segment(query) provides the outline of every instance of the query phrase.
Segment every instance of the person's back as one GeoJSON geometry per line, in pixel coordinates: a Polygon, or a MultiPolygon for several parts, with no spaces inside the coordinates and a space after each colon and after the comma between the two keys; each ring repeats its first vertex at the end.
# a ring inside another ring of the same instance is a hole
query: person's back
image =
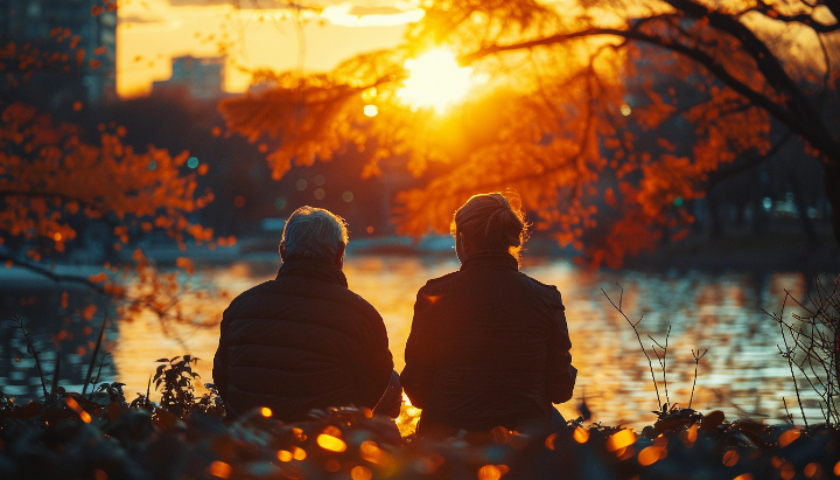
{"type": "Polygon", "coordinates": [[[374,408],[390,382],[393,365],[383,320],[371,305],[349,290],[342,269],[346,231],[340,218],[322,210],[303,207],[289,217],[281,246],[281,255],[284,261],[276,279],[252,288],[236,298],[225,312],[221,328],[220,344],[215,358],[213,377],[230,412],[240,414],[255,407],[269,407],[277,417],[286,421],[303,420],[311,409],[351,405],[374,408]]]}
{"type": "MultiPolygon", "coordinates": [[[[436,433],[452,434],[459,429],[474,431],[489,430],[497,426],[520,430],[535,427],[544,428],[550,425],[553,412],[552,402],[559,403],[571,398],[574,381],[570,369],[569,340],[561,297],[556,288],[544,285],[519,272],[517,259],[507,251],[507,246],[520,246],[519,235],[524,227],[517,217],[518,227],[499,248],[478,248],[486,245],[468,243],[466,253],[459,239],[458,252],[463,264],[459,271],[428,282],[418,294],[411,334],[406,349],[406,367],[402,374],[402,383],[413,404],[423,409],[419,430],[421,434],[436,433]]],[[[491,197],[490,206],[499,205],[499,200],[491,197]]]]}

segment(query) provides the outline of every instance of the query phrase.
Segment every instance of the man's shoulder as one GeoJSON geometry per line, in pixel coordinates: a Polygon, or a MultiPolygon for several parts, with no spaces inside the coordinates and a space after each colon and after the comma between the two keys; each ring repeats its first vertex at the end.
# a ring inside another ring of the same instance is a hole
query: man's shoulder
{"type": "Polygon", "coordinates": [[[317,288],[299,281],[291,281],[287,279],[273,279],[252,287],[239,295],[232,301],[231,306],[252,299],[259,299],[260,297],[281,296],[291,298],[307,298],[315,300],[328,301],[344,305],[366,314],[378,314],[372,305],[358,294],[343,286],[330,284],[318,284],[317,288]]]}
{"type": "Polygon", "coordinates": [[[254,286],[253,286],[236,296],[232,302],[231,301],[231,306],[233,306],[254,297],[271,292],[274,280],[270,280],[254,286]]]}
{"type": "Polygon", "coordinates": [[[343,295],[346,299],[347,304],[364,316],[368,318],[381,318],[381,317],[377,310],[369,302],[359,295],[351,290],[345,288],[343,295]]]}

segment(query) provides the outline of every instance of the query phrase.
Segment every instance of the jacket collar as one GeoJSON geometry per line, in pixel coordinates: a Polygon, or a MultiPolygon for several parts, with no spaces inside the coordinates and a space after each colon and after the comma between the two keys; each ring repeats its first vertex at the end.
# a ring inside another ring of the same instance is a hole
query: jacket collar
{"type": "Polygon", "coordinates": [[[493,266],[518,271],[518,262],[513,256],[506,252],[500,251],[479,251],[469,256],[462,264],[460,270],[472,269],[481,266],[493,266]]]}
{"type": "Polygon", "coordinates": [[[341,269],[329,262],[324,260],[301,257],[296,258],[287,258],[278,271],[277,279],[288,276],[303,276],[319,280],[324,282],[339,285],[347,289],[348,285],[346,278],[341,269]]]}

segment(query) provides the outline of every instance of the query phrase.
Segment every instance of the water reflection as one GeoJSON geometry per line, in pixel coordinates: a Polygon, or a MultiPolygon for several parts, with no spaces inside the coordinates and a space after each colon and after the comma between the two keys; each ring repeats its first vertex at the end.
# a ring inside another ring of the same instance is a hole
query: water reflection
{"type": "MultiPolygon", "coordinates": [[[[652,337],[664,345],[666,331],[672,327],[668,342],[666,379],[652,354],[661,401],[688,407],[694,375],[694,359],[690,350],[709,350],[699,367],[699,376],[691,407],[705,412],[722,409],[729,419],[746,416],[777,422],[786,415],[781,399],[786,398],[789,410],[801,422],[787,363],[779,354],[775,344],[780,341],[778,325],[761,310],[778,311],[786,291],[797,297],[805,297],[810,279],[799,273],[752,274],[746,273],[715,274],[698,272],[645,273],[630,271],[591,271],[577,268],[568,262],[531,260],[522,270],[545,283],[557,285],[563,295],[573,346],[574,364],[580,371],[574,400],[558,407],[567,419],[579,416],[576,407],[584,398],[593,415],[592,421],[610,425],[623,424],[639,427],[654,422],[657,399],[650,370],[633,331],[624,318],[611,307],[601,290],[606,291],[617,304],[623,286],[622,308],[633,322],[644,316],[638,327],[645,347],[651,349],[652,337]]],[[[459,265],[455,259],[435,257],[357,256],[346,260],[345,271],[351,288],[375,306],[384,318],[397,370],[404,366],[404,349],[410,326],[416,294],[427,280],[455,270],[459,265]]],[[[173,337],[163,337],[155,318],[138,318],[131,322],[120,322],[111,337],[118,337],[112,350],[116,379],[126,384],[126,397],[133,398],[135,392],[144,392],[156,359],[188,353],[201,359],[196,368],[203,382],[210,382],[212,358],[218,342],[218,328],[175,327],[173,337]]],[[[201,273],[210,281],[236,295],[254,285],[273,278],[280,263],[273,260],[207,268],[201,273]]],[[[801,387],[809,418],[820,419],[816,395],[801,387]]],[[[4,347],[3,362],[9,362],[9,347],[4,347]]]]}

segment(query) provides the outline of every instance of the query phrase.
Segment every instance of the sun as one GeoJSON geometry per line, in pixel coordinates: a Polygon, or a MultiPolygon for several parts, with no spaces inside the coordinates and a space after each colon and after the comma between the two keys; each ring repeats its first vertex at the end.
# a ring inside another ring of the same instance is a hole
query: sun
{"type": "Polygon", "coordinates": [[[442,49],[435,49],[415,59],[407,59],[404,65],[409,74],[407,79],[403,81],[404,87],[398,90],[397,95],[404,103],[416,108],[425,108],[430,107],[439,113],[443,113],[447,107],[464,99],[474,85],[480,81],[473,73],[473,67],[461,67],[452,53],[442,49]]]}

